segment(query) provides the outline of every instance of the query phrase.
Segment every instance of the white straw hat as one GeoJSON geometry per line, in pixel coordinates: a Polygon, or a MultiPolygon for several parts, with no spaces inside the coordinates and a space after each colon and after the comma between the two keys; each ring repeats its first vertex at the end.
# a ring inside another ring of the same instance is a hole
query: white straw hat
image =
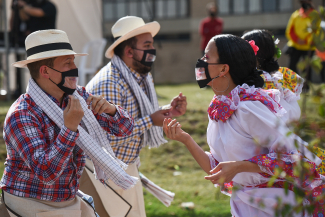
{"type": "Polygon", "coordinates": [[[27,60],[19,61],[12,64],[16,67],[22,68],[26,67],[27,64],[41,60],[55,57],[69,55],[82,56],[89,55],[82,53],[75,53],[72,48],[67,35],[64,31],[58,30],[52,29],[54,30],[46,30],[36,31],[32,33],[26,38],[25,42],[25,46],[27,54],[27,60]]]}
{"type": "Polygon", "coordinates": [[[134,16],[127,16],[118,20],[113,26],[111,30],[113,36],[115,40],[115,41],[107,50],[105,54],[106,58],[112,58],[114,54],[114,50],[117,45],[126,40],[135,36],[145,33],[151,33],[152,37],[153,37],[157,34],[160,29],[160,25],[159,23],[155,21],[145,24],[145,23],[142,18],[134,16]]]}

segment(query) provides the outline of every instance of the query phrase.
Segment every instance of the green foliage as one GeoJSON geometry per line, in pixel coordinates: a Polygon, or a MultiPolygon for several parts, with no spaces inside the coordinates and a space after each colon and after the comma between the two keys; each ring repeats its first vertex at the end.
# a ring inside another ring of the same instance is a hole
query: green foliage
{"type": "MultiPolygon", "coordinates": [[[[309,148],[312,152],[314,147],[325,148],[325,113],[324,90],[324,85],[316,85],[309,83],[311,89],[308,93],[302,94],[301,106],[302,108],[302,117],[299,121],[292,123],[294,133],[309,143],[308,150],[309,148]]],[[[293,189],[297,205],[293,206],[288,204],[284,204],[278,201],[278,205],[276,208],[276,216],[292,216],[296,213],[300,213],[304,211],[312,213],[315,207],[315,203],[317,200],[324,199],[325,195],[320,195],[315,202],[312,198],[312,196],[297,183],[303,183],[307,174],[311,175],[309,181],[313,180],[313,176],[309,172],[309,165],[305,162],[301,160],[296,163],[293,169],[293,177],[285,177],[284,191],[288,195],[289,186],[288,182],[294,185],[293,189]],[[303,205],[303,200],[309,200],[310,204],[308,205],[303,205]],[[294,177],[298,178],[299,180],[294,181],[294,177]]],[[[312,20],[311,24],[306,30],[312,34],[312,45],[316,47],[321,52],[325,51],[325,34],[323,30],[318,28],[321,20],[325,18],[325,12],[323,7],[319,7],[319,13],[315,12],[311,13],[312,20]]],[[[297,68],[301,71],[303,71],[310,66],[315,72],[320,72],[322,68],[321,59],[316,55],[310,58],[308,57],[298,63],[297,68]]],[[[282,170],[277,170],[269,182],[270,187],[278,177],[282,170]]],[[[287,136],[291,134],[290,132],[287,136]]]]}

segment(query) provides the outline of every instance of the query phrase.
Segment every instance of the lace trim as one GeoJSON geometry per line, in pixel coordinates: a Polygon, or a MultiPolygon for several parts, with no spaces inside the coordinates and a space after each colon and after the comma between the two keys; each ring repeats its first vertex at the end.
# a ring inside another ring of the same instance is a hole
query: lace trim
{"type": "Polygon", "coordinates": [[[239,93],[240,89],[245,89],[246,93],[251,94],[255,93],[255,92],[259,93],[271,102],[273,106],[275,111],[275,115],[280,117],[284,115],[287,111],[279,105],[280,99],[281,94],[279,90],[264,90],[260,88],[255,88],[255,86],[250,86],[245,83],[243,85],[239,85],[231,91],[231,93],[232,99],[228,98],[228,97],[223,95],[215,96],[218,100],[229,105],[231,110],[237,110],[240,100],[240,98],[239,93]]]}
{"type": "Polygon", "coordinates": [[[215,168],[217,166],[216,161],[216,160],[210,152],[205,152],[208,156],[209,157],[211,170],[215,168]]]}

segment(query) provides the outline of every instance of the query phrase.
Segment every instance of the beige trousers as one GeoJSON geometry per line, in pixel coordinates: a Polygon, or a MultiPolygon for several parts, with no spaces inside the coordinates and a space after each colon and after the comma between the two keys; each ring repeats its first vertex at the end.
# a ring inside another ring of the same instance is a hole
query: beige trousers
{"type": "MultiPolygon", "coordinates": [[[[25,198],[12,195],[4,191],[5,204],[12,210],[19,215],[25,217],[95,217],[94,211],[91,206],[84,202],[81,198],[76,196],[72,201],[56,202],[46,201],[35,199],[29,198],[25,198]]],[[[8,211],[10,216],[11,217],[16,217],[16,215],[8,211]]]]}
{"type": "MultiPolygon", "coordinates": [[[[95,206],[96,210],[100,217],[125,217],[127,213],[127,217],[146,217],[144,202],[142,185],[139,177],[139,172],[135,163],[127,167],[129,168],[125,171],[130,175],[139,178],[139,180],[136,185],[132,188],[125,191],[116,185],[110,180],[109,185],[112,189],[106,187],[101,183],[95,179],[94,175],[87,169],[85,169],[79,181],[80,185],[80,190],[86,194],[91,195],[94,199],[95,206]],[[128,212],[130,208],[129,203],[132,207],[129,213],[128,212]],[[128,203],[124,202],[125,199],[128,203]],[[124,198],[124,200],[120,198],[124,198]]],[[[93,170],[93,166],[91,162],[87,159],[86,163],[87,167],[93,170]]]]}

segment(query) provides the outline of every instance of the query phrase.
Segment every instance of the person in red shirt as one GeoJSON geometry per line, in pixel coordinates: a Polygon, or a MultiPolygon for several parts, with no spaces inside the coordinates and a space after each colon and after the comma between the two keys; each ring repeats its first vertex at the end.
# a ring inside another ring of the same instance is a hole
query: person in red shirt
{"type": "Polygon", "coordinates": [[[199,29],[199,32],[202,38],[201,41],[201,50],[204,56],[204,50],[211,38],[222,33],[223,29],[223,21],[222,19],[218,17],[218,7],[214,4],[216,3],[210,2],[212,3],[207,4],[207,7],[208,17],[207,17],[201,21],[199,29]]]}

